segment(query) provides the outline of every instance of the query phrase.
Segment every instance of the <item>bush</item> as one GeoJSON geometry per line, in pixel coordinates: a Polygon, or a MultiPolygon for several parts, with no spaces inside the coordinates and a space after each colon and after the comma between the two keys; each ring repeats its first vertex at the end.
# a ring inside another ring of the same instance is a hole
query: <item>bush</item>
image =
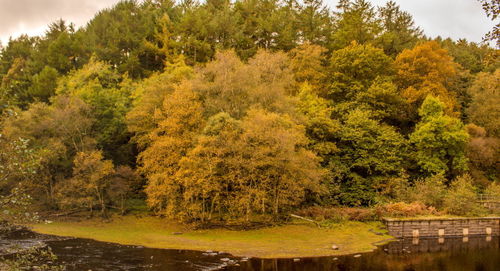
{"type": "Polygon", "coordinates": [[[489,184],[485,191],[485,194],[495,197],[500,198],[500,182],[493,182],[489,184]]]}
{"type": "Polygon", "coordinates": [[[15,253],[13,259],[5,259],[2,257],[0,257],[0,269],[5,268],[12,271],[30,270],[51,271],[58,271],[67,270],[64,266],[55,264],[57,257],[50,248],[46,248],[40,247],[35,246],[19,252],[15,253]]]}
{"type": "Polygon", "coordinates": [[[396,203],[392,203],[381,205],[376,207],[376,212],[379,217],[389,216],[390,217],[408,217],[422,215],[432,215],[438,213],[434,207],[427,207],[425,204],[418,202],[407,203],[403,202],[398,202],[396,203]]]}
{"type": "Polygon", "coordinates": [[[483,214],[484,210],[477,202],[477,195],[474,187],[472,183],[473,181],[470,175],[466,174],[457,178],[452,182],[449,190],[446,194],[444,201],[444,208],[449,214],[456,215],[467,215],[471,216],[483,214]]]}
{"type": "Polygon", "coordinates": [[[338,207],[326,207],[315,206],[302,209],[297,212],[298,215],[311,218],[317,221],[327,220],[340,221],[346,220],[357,221],[372,221],[378,219],[373,209],[367,208],[360,208],[338,207]]]}
{"type": "Polygon", "coordinates": [[[444,197],[446,193],[446,185],[445,187],[446,178],[442,174],[438,174],[424,179],[417,180],[414,185],[409,190],[407,202],[418,202],[422,203],[427,206],[431,206],[439,209],[442,208],[443,204],[444,197]]]}

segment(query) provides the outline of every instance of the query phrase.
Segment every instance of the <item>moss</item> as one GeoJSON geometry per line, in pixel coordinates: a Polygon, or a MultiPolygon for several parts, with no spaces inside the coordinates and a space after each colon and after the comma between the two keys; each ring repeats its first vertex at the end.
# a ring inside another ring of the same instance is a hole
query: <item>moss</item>
{"type": "Polygon", "coordinates": [[[374,234],[383,225],[378,222],[345,222],[338,224],[332,224],[330,228],[318,228],[314,226],[298,222],[285,225],[245,231],[235,231],[223,229],[197,230],[190,229],[185,226],[154,217],[147,217],[139,218],[131,216],[116,217],[110,222],[104,222],[96,219],[80,222],[56,222],[49,224],[40,224],[32,225],[33,230],[40,233],[94,239],[100,241],[111,242],[128,245],[139,245],[153,248],[225,251],[237,256],[272,258],[327,256],[367,252],[375,248],[374,243],[390,238],[387,234],[380,235],[374,234]],[[331,250],[333,244],[339,246],[340,250],[331,250]],[[174,233],[183,232],[179,235],[174,235],[174,233]]]}

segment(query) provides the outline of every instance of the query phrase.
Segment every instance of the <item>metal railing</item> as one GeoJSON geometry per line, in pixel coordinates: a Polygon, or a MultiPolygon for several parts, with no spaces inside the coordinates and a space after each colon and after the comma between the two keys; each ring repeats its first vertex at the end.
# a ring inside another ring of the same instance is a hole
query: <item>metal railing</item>
{"type": "Polygon", "coordinates": [[[500,202],[500,196],[496,195],[486,194],[479,194],[478,197],[478,201],[483,202],[500,202]]]}

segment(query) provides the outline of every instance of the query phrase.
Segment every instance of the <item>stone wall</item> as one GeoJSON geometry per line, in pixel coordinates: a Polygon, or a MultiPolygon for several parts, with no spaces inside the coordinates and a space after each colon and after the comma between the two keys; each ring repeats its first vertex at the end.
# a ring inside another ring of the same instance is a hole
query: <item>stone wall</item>
{"type": "Polygon", "coordinates": [[[457,218],[435,219],[383,219],[390,235],[398,238],[441,237],[474,236],[482,235],[499,236],[500,234],[500,217],[491,217],[487,218],[457,218]]]}

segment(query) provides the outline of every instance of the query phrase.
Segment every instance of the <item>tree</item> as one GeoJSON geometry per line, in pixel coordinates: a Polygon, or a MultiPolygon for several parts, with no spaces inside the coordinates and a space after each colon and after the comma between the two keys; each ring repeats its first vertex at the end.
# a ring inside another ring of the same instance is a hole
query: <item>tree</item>
{"type": "Polygon", "coordinates": [[[334,29],[331,46],[335,49],[341,49],[349,45],[354,41],[363,45],[367,43],[373,42],[382,30],[379,18],[377,18],[375,10],[371,3],[365,0],[340,0],[337,8],[341,12],[336,13],[334,25],[334,29]]]}
{"type": "Polygon", "coordinates": [[[146,47],[153,51],[154,55],[162,58],[164,63],[166,64],[174,59],[176,51],[177,44],[173,38],[173,25],[171,20],[168,14],[164,14],[158,21],[158,25],[154,32],[154,40],[150,41],[146,40],[145,43],[146,47]]]}
{"type": "Polygon", "coordinates": [[[272,112],[288,112],[292,110],[289,97],[286,94],[290,92],[293,85],[293,76],[289,67],[289,61],[286,55],[280,52],[276,53],[271,53],[268,51],[261,50],[245,64],[239,59],[233,51],[218,52],[214,61],[208,63],[198,76],[194,79],[193,86],[195,91],[201,95],[204,99],[207,115],[213,115],[220,112],[225,112],[237,119],[243,117],[248,110],[253,106],[265,109],[272,112]]]}
{"type": "Polygon", "coordinates": [[[304,148],[307,141],[302,127],[294,123],[288,116],[252,109],[240,122],[233,119],[226,113],[221,113],[210,118],[198,143],[186,157],[181,160],[181,166],[177,175],[182,179],[185,186],[184,203],[188,206],[185,210],[191,213],[193,218],[210,219],[215,210],[226,214],[230,217],[243,218],[247,221],[255,214],[271,214],[275,217],[281,212],[304,201],[308,193],[321,193],[320,184],[325,173],[319,165],[319,159],[311,152],[304,148]]]}
{"type": "Polygon", "coordinates": [[[127,199],[144,199],[144,194],[143,190],[145,184],[143,180],[136,171],[131,168],[127,166],[119,166],[115,168],[115,174],[111,178],[109,187],[106,193],[109,199],[114,205],[113,207],[119,210],[122,215],[124,215],[126,211],[126,203],[127,199]]]}
{"type": "Polygon", "coordinates": [[[290,62],[290,67],[294,75],[296,81],[300,84],[306,82],[314,89],[317,94],[325,87],[325,81],[327,76],[324,65],[326,64],[326,55],[327,49],[318,45],[306,43],[295,48],[289,52],[290,62]]]}
{"type": "Polygon", "coordinates": [[[73,24],[66,24],[66,22],[62,20],[58,20],[48,25],[50,26],[45,35],[37,46],[37,54],[35,54],[35,62],[40,62],[41,65],[46,65],[56,69],[58,73],[66,74],[73,69],[79,68],[88,60],[89,52],[84,48],[79,35],[77,35],[73,24]]]}
{"type": "Polygon", "coordinates": [[[441,41],[440,41],[439,37],[436,41],[440,42],[441,46],[448,51],[453,58],[455,62],[461,65],[463,69],[468,70],[473,74],[481,72],[486,72],[491,71],[498,67],[498,61],[495,61],[495,50],[486,44],[478,44],[474,42],[470,42],[465,39],[460,39],[456,41],[449,38],[441,41]]]}
{"type": "MultiPolygon", "coordinates": [[[[479,1],[482,5],[484,10],[489,18],[493,21],[497,19],[500,13],[500,1],[496,0],[479,0],[479,1]]],[[[496,39],[496,43],[497,47],[500,47],[500,24],[496,23],[498,24],[494,26],[493,30],[486,34],[484,38],[485,41],[495,41],[496,39]]]]}
{"type": "Polygon", "coordinates": [[[474,124],[468,124],[466,127],[471,140],[468,143],[466,151],[469,162],[470,174],[473,178],[475,184],[483,188],[487,186],[491,180],[500,180],[500,139],[495,137],[489,137],[485,129],[474,124]]]}
{"type": "Polygon", "coordinates": [[[131,93],[133,84],[127,76],[122,76],[113,69],[110,65],[92,58],[89,62],[80,69],[72,72],[60,80],[56,91],[58,94],[71,95],[79,98],[92,107],[96,121],[92,129],[92,134],[96,139],[98,144],[98,148],[102,150],[107,158],[111,158],[118,164],[132,164],[133,160],[131,147],[129,143],[130,135],[126,129],[125,117],[131,106],[131,93]]]}
{"type": "Polygon", "coordinates": [[[369,45],[362,45],[355,42],[342,49],[334,51],[330,60],[329,75],[330,85],[325,94],[327,97],[339,103],[353,100],[356,95],[360,92],[368,90],[373,83],[378,78],[386,78],[393,75],[393,62],[382,50],[369,45]]]}
{"type": "Polygon", "coordinates": [[[308,84],[303,84],[298,95],[299,99],[297,106],[298,111],[305,116],[304,125],[306,130],[306,134],[310,141],[310,147],[317,155],[323,159],[322,164],[327,168],[331,168],[331,158],[338,150],[335,143],[336,141],[336,135],[340,129],[340,124],[336,119],[332,119],[333,110],[333,106],[331,102],[316,95],[308,84]]]}
{"type": "Polygon", "coordinates": [[[423,32],[420,28],[416,26],[412,17],[408,12],[402,11],[398,5],[393,1],[388,1],[385,6],[378,8],[378,16],[380,17],[382,26],[382,34],[376,38],[376,44],[380,44],[386,54],[394,58],[405,49],[409,49],[415,46],[418,41],[423,38],[423,32]]]}
{"type": "Polygon", "coordinates": [[[126,120],[128,131],[134,134],[132,141],[138,144],[141,150],[148,145],[151,139],[148,135],[155,127],[154,113],[157,108],[161,107],[165,98],[169,95],[174,92],[175,87],[182,81],[193,77],[194,70],[185,64],[183,56],[179,56],[174,63],[167,63],[164,73],[156,73],[140,82],[134,85],[132,92],[132,107],[126,116],[126,120]]]}
{"type": "Polygon", "coordinates": [[[152,40],[154,35],[155,26],[154,13],[155,8],[148,8],[150,0],[141,5],[139,2],[132,0],[118,2],[114,7],[99,11],[96,15],[85,27],[82,34],[83,37],[81,42],[100,60],[107,62],[118,70],[122,74],[126,73],[133,78],[140,78],[149,75],[150,72],[156,69],[161,69],[162,65],[162,59],[152,56],[146,46],[145,40],[152,40]]]}
{"type": "Polygon", "coordinates": [[[449,91],[450,82],[457,74],[457,66],[446,50],[441,48],[439,44],[434,41],[430,41],[418,45],[410,50],[405,50],[396,57],[395,64],[397,77],[396,81],[400,89],[402,95],[412,106],[412,110],[414,113],[428,95],[432,95],[438,97],[445,105],[446,112],[449,113],[456,111],[457,107],[454,94],[449,91]]]}
{"type": "Polygon", "coordinates": [[[426,178],[422,178],[415,180],[414,185],[410,189],[407,200],[414,202],[419,202],[425,204],[426,206],[433,207],[439,209],[443,208],[444,200],[448,187],[445,185],[448,181],[443,174],[437,174],[426,178]]]}
{"type": "Polygon", "coordinates": [[[485,128],[489,136],[500,138],[500,81],[500,69],[498,69],[493,73],[479,73],[468,91],[471,97],[471,103],[467,111],[471,122],[485,128]]]}
{"type": "Polygon", "coordinates": [[[32,212],[31,204],[33,204],[33,198],[27,193],[26,184],[36,179],[40,168],[42,152],[29,146],[29,141],[22,138],[8,138],[0,132],[0,165],[0,206],[2,210],[0,213],[0,220],[9,221],[16,223],[25,222],[34,222],[38,217],[36,212],[32,212]]]}
{"type": "Polygon", "coordinates": [[[77,153],[75,157],[72,178],[62,183],[58,187],[58,193],[59,203],[62,207],[69,206],[86,207],[92,210],[94,205],[98,205],[101,210],[101,215],[106,216],[106,206],[108,199],[107,191],[111,184],[112,177],[115,172],[112,161],[104,159],[102,152],[93,150],[94,151],[82,152],[77,153]]]}
{"type": "Polygon", "coordinates": [[[297,16],[297,29],[300,34],[300,39],[302,42],[306,42],[323,46],[327,46],[330,42],[332,29],[332,19],[329,11],[322,0],[305,0],[299,8],[297,16]]]}
{"type": "Polygon", "coordinates": [[[43,70],[38,74],[33,77],[32,82],[33,82],[28,91],[35,101],[48,102],[50,97],[54,96],[57,85],[57,81],[59,76],[59,74],[56,69],[49,66],[45,66],[43,70]]]}
{"type": "Polygon", "coordinates": [[[447,212],[454,215],[469,216],[473,215],[477,215],[481,213],[481,208],[477,202],[477,195],[475,191],[475,188],[472,183],[472,178],[467,174],[465,175],[459,176],[451,183],[450,188],[446,195],[444,199],[444,205],[447,212]]]}
{"type": "Polygon", "coordinates": [[[171,216],[179,212],[182,207],[178,203],[182,201],[181,185],[175,175],[179,167],[179,162],[194,145],[194,139],[203,125],[203,121],[202,117],[203,109],[197,94],[193,92],[189,83],[185,82],[175,88],[175,91],[164,99],[162,107],[158,109],[154,112],[155,120],[155,128],[148,134],[151,140],[144,151],[139,154],[138,159],[140,172],[145,175],[148,180],[146,190],[148,205],[155,211],[171,216]]]}
{"type": "Polygon", "coordinates": [[[372,112],[359,109],[350,112],[346,115],[338,132],[338,141],[337,146],[339,150],[333,158],[334,164],[334,172],[336,179],[341,185],[341,192],[339,196],[341,203],[352,206],[367,205],[373,205],[376,201],[376,192],[383,190],[387,181],[391,178],[401,176],[406,143],[404,139],[393,127],[383,124],[372,118],[372,112]]]}
{"type": "Polygon", "coordinates": [[[78,98],[61,95],[53,98],[51,106],[40,102],[32,104],[29,109],[6,119],[1,133],[10,143],[19,138],[26,140],[27,148],[32,149],[40,154],[39,159],[40,166],[37,172],[37,178],[22,180],[23,184],[33,196],[42,203],[52,204],[54,199],[54,187],[61,180],[71,175],[71,170],[73,158],[76,153],[86,151],[95,147],[95,142],[91,137],[91,128],[94,122],[93,116],[90,107],[78,98]]]}
{"type": "Polygon", "coordinates": [[[245,213],[247,219],[251,213],[250,204],[246,205],[246,209],[235,208],[243,200],[237,198],[240,188],[237,183],[246,173],[241,168],[240,146],[236,143],[241,136],[242,131],[241,122],[234,119],[227,113],[219,113],[209,118],[202,132],[197,138],[196,145],[179,161],[180,167],[176,174],[183,187],[184,195],[177,204],[183,206],[177,215],[186,219],[204,222],[210,221],[217,214],[221,220],[227,212],[238,217],[245,213]],[[245,211],[243,213],[237,211],[245,211]]]}
{"type": "Polygon", "coordinates": [[[34,178],[40,166],[40,154],[37,150],[30,148],[29,140],[21,138],[7,138],[2,129],[0,132],[0,148],[2,151],[0,154],[0,189],[17,181],[34,178]]]}
{"type": "Polygon", "coordinates": [[[467,159],[465,154],[465,150],[469,137],[462,123],[459,119],[448,116],[444,114],[445,106],[439,99],[429,95],[424,101],[419,110],[420,121],[417,125],[414,132],[410,136],[410,141],[414,149],[413,157],[420,171],[424,176],[428,176],[436,174],[443,174],[447,177],[454,177],[467,170],[467,159]]]}

